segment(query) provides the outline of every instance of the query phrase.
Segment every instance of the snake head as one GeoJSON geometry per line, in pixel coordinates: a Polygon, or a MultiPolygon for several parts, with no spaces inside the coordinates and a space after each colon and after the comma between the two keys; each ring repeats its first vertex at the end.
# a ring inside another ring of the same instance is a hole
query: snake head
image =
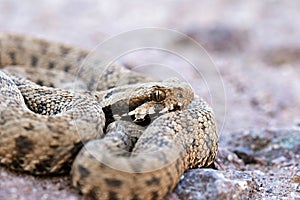
{"type": "Polygon", "coordinates": [[[129,99],[129,110],[128,115],[132,116],[135,122],[144,121],[146,117],[150,115],[154,115],[158,116],[164,113],[184,109],[191,102],[194,97],[194,94],[192,89],[188,83],[173,78],[160,82],[155,82],[142,84],[138,87],[134,89],[130,98],[129,99]]]}

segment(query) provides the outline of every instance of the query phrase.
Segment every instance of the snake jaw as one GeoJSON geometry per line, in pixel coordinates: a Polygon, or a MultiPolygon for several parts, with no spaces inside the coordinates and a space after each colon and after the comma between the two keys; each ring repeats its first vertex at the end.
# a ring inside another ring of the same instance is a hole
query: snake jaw
{"type": "Polygon", "coordinates": [[[146,103],[127,113],[127,115],[132,116],[134,116],[134,122],[144,121],[143,120],[145,119],[146,115],[158,114],[156,113],[158,113],[156,107],[156,105],[151,102],[147,102],[149,103],[146,103]]]}
{"type": "Polygon", "coordinates": [[[179,108],[180,109],[182,109],[183,104],[180,102],[178,102],[177,105],[179,108]]]}
{"type": "Polygon", "coordinates": [[[152,115],[150,114],[155,114],[156,112],[154,108],[155,107],[150,107],[148,111],[148,114],[152,115]]]}
{"type": "Polygon", "coordinates": [[[170,112],[184,109],[187,105],[177,99],[169,98],[171,99],[166,99],[165,101],[161,102],[152,102],[154,101],[144,103],[128,113],[125,115],[134,117],[134,122],[137,122],[144,121],[147,115],[161,115],[170,112]]]}
{"type": "Polygon", "coordinates": [[[166,107],[159,112],[161,114],[168,112],[170,110],[166,107]]]}
{"type": "Polygon", "coordinates": [[[131,111],[127,113],[127,115],[132,116],[134,116],[134,122],[142,121],[145,119],[146,115],[160,114],[164,114],[168,112],[171,112],[177,110],[181,110],[183,105],[183,104],[179,102],[174,104],[173,103],[164,105],[163,107],[165,108],[161,109],[162,105],[148,102],[150,103],[148,103],[144,104],[134,110],[131,111]]]}
{"type": "Polygon", "coordinates": [[[166,113],[173,110],[176,107],[172,104],[171,103],[169,107],[165,104],[153,102],[148,102],[143,104],[131,111],[126,114],[126,115],[130,116],[134,116],[134,122],[138,122],[143,121],[146,117],[146,115],[158,115],[166,113]]]}
{"type": "Polygon", "coordinates": [[[159,110],[159,114],[163,114],[169,112],[175,111],[178,110],[182,110],[183,108],[183,104],[180,102],[174,104],[173,103],[169,105],[171,106],[165,106],[165,108],[160,111],[159,110]]]}

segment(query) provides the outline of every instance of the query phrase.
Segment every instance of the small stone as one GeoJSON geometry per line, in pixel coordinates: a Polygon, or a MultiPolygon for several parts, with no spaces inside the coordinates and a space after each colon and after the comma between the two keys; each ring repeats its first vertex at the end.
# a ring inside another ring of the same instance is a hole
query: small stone
{"type": "Polygon", "coordinates": [[[297,168],[295,174],[293,176],[293,181],[299,183],[300,183],[300,168],[297,168]]]}
{"type": "Polygon", "coordinates": [[[300,185],[298,185],[296,189],[296,192],[300,193],[300,185]]]}
{"type": "Polygon", "coordinates": [[[283,164],[286,160],[287,162],[287,158],[283,156],[279,156],[281,157],[275,158],[276,159],[272,160],[272,164],[277,165],[283,164]]]}
{"type": "Polygon", "coordinates": [[[18,190],[14,187],[12,188],[10,188],[9,191],[12,195],[13,194],[17,193],[18,190]]]}
{"type": "Polygon", "coordinates": [[[254,152],[252,150],[242,147],[237,147],[234,149],[234,153],[246,163],[244,164],[256,163],[255,156],[254,157],[254,152]]]}
{"type": "Polygon", "coordinates": [[[195,170],[190,170],[185,173],[185,178],[180,181],[180,182],[174,191],[180,199],[218,200],[229,199],[249,199],[251,196],[254,190],[258,187],[256,182],[253,179],[250,173],[232,170],[226,171],[219,171],[211,169],[193,169],[195,170]]]}
{"type": "Polygon", "coordinates": [[[244,164],[244,162],[234,153],[229,150],[223,148],[219,148],[216,158],[215,167],[220,170],[235,169],[239,169],[243,168],[244,164]]]}
{"type": "Polygon", "coordinates": [[[272,193],[273,189],[272,191],[272,188],[270,188],[264,191],[267,193],[272,193]]]}

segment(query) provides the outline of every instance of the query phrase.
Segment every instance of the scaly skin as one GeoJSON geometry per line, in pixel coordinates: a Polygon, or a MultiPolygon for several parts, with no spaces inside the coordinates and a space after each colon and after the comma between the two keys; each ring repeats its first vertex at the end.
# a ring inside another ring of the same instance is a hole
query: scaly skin
{"type": "Polygon", "coordinates": [[[203,100],[196,100],[197,106],[182,111],[170,112],[160,117],[151,124],[147,128],[137,142],[130,156],[123,156],[119,147],[117,152],[117,148],[124,139],[116,137],[110,137],[99,140],[93,140],[89,142],[76,158],[72,168],[73,184],[79,188],[84,193],[95,199],[161,199],[175,187],[184,171],[190,168],[206,166],[210,165],[213,161],[217,151],[218,141],[212,111],[203,100]]]}
{"type": "Polygon", "coordinates": [[[168,80],[161,82],[153,82],[152,78],[138,74],[118,65],[111,65],[100,78],[93,70],[101,62],[100,58],[89,57],[89,62],[81,68],[80,67],[88,51],[61,44],[33,38],[9,34],[0,33],[0,66],[12,65],[13,72],[0,72],[0,163],[5,165],[14,170],[24,171],[38,175],[67,173],[72,162],[71,174],[73,185],[77,188],[86,196],[95,199],[161,199],[175,187],[184,171],[190,168],[200,167],[210,165],[213,161],[217,152],[218,142],[217,130],[212,110],[202,99],[194,98],[192,90],[187,84],[176,80],[168,80]],[[14,74],[20,72],[14,65],[30,73],[34,72],[37,78],[30,77],[36,82],[48,85],[47,76],[42,76],[43,70],[55,74],[65,73],[75,77],[78,73],[88,92],[71,91],[38,85],[14,74]],[[156,119],[144,128],[120,121],[110,123],[116,119],[134,120],[139,124],[149,123],[151,119],[156,119]],[[77,155],[82,146],[82,142],[87,143],[77,155]]]}

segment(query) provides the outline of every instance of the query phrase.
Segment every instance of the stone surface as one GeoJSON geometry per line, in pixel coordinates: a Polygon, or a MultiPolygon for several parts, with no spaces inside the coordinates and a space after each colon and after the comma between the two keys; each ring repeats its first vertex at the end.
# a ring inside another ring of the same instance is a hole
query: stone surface
{"type": "Polygon", "coordinates": [[[83,199],[78,193],[75,189],[71,188],[70,182],[68,177],[36,177],[29,175],[19,174],[10,171],[2,167],[0,169],[0,200],[16,200],[39,199],[43,200],[54,199],[79,200],[83,199]]]}
{"type": "Polygon", "coordinates": [[[277,166],[284,166],[295,165],[295,166],[299,163],[300,153],[300,128],[286,129],[278,129],[272,128],[264,130],[248,131],[242,132],[237,134],[236,140],[229,142],[228,146],[233,147],[233,151],[247,164],[256,163],[264,164],[270,166],[272,165],[277,166]]]}
{"type": "MultiPolygon", "coordinates": [[[[235,164],[237,159],[232,159],[231,163],[222,156],[218,155],[217,158],[218,163],[226,163],[225,165],[238,170],[249,172],[251,177],[259,186],[253,194],[252,199],[259,199],[263,198],[270,199],[298,199],[300,194],[299,191],[299,171],[300,149],[300,128],[270,128],[267,129],[239,132],[234,135],[236,135],[235,139],[228,142],[227,147],[233,151],[241,160],[242,158],[244,164],[238,165],[235,164]]],[[[228,154],[230,155],[231,150],[227,150],[228,154]]],[[[217,169],[222,169],[218,166],[217,164],[217,169]]]]}
{"type": "Polygon", "coordinates": [[[239,158],[237,154],[232,151],[231,151],[226,148],[219,148],[218,151],[218,153],[215,160],[215,168],[219,170],[223,170],[238,169],[243,169],[243,168],[245,165],[244,161],[240,158],[239,158]]]}
{"type": "Polygon", "coordinates": [[[223,200],[238,199],[242,200],[244,199],[251,198],[258,187],[257,183],[252,178],[251,173],[247,172],[243,172],[231,170],[227,171],[219,171],[211,169],[194,169],[196,170],[191,170],[185,173],[180,183],[174,191],[180,199],[187,199],[210,200],[223,200]]]}

